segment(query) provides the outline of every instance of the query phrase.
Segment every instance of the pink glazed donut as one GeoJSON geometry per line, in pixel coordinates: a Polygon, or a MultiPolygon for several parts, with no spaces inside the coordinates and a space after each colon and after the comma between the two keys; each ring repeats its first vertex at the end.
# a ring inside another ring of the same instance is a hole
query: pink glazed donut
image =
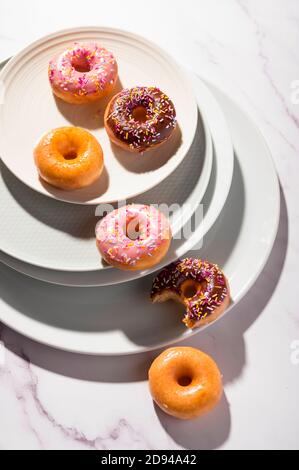
{"type": "Polygon", "coordinates": [[[69,103],[76,104],[81,104],[91,102],[99,99],[111,93],[115,85],[117,78],[118,67],[114,55],[103,47],[95,43],[84,43],[86,44],[73,43],[72,45],[54,57],[49,63],[48,74],[53,93],[58,97],[69,103]]]}
{"type": "Polygon", "coordinates": [[[166,254],[169,248],[171,240],[171,230],[167,218],[158,210],[152,206],[137,204],[132,204],[120,208],[113,211],[103,218],[96,226],[96,240],[97,246],[102,256],[106,262],[115,267],[125,270],[140,270],[147,269],[157,264],[166,254]]]}

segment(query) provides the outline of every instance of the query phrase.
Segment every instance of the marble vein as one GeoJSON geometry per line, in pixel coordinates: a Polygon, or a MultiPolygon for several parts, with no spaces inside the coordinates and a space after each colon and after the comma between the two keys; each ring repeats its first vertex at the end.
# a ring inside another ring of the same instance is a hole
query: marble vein
{"type": "Polygon", "coordinates": [[[251,14],[249,9],[247,5],[241,0],[237,0],[238,5],[239,4],[243,11],[252,22],[254,26],[259,50],[258,54],[262,62],[262,68],[263,72],[275,94],[277,98],[280,102],[289,119],[293,122],[297,129],[299,129],[299,118],[290,110],[285,98],[276,84],[274,79],[270,71],[270,61],[267,55],[264,50],[264,40],[267,34],[262,29],[259,23],[255,17],[251,14]]]}

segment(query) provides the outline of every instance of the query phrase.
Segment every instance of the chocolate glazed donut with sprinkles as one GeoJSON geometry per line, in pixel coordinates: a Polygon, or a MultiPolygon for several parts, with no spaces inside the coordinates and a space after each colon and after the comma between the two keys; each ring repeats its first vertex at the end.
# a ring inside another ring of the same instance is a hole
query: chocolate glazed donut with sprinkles
{"type": "Polygon", "coordinates": [[[175,108],[172,102],[166,94],[156,87],[136,87],[129,89],[124,89],[112,98],[106,109],[104,118],[106,130],[111,141],[117,145],[129,151],[142,153],[165,142],[172,134],[176,126],[176,113],[175,108]]]}
{"type": "Polygon", "coordinates": [[[198,259],[187,258],[172,263],[161,271],[154,280],[151,292],[151,300],[154,302],[162,302],[171,299],[176,300],[183,304],[186,310],[183,321],[188,328],[196,328],[212,322],[223,313],[230,303],[230,293],[228,281],[218,265],[214,264],[198,259]]]}

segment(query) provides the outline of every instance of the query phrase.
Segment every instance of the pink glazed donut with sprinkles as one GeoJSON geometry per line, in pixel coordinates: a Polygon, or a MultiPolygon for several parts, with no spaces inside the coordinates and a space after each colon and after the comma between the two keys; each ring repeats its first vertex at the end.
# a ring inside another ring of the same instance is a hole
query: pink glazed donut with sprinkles
{"type": "Polygon", "coordinates": [[[113,211],[104,217],[96,226],[96,240],[97,246],[102,256],[107,263],[117,268],[125,270],[142,270],[147,269],[159,263],[166,254],[169,248],[171,241],[171,231],[169,223],[167,219],[159,210],[152,206],[137,204],[132,204],[120,208],[113,211]]]}
{"type": "Polygon", "coordinates": [[[82,104],[95,101],[111,93],[115,85],[118,74],[118,68],[116,60],[113,54],[103,47],[95,43],[74,43],[62,52],[58,54],[50,61],[48,71],[49,80],[54,94],[58,97],[67,102],[73,104],[82,104]]]}

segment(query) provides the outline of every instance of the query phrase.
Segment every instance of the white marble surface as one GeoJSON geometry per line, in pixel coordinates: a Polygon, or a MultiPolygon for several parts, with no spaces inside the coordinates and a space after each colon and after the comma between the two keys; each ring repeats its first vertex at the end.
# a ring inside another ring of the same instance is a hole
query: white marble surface
{"type": "Polygon", "coordinates": [[[224,376],[225,394],[221,404],[209,415],[193,422],[179,422],[164,415],[154,407],[148,392],[146,377],[147,366],[154,354],[123,357],[84,357],[53,350],[23,338],[2,325],[0,332],[0,449],[104,449],[299,448],[299,353],[291,348],[299,345],[299,318],[297,298],[299,239],[298,179],[299,169],[299,104],[292,103],[291,83],[299,77],[299,4],[297,0],[221,0],[151,0],[146,8],[146,2],[115,0],[112,5],[101,0],[80,1],[0,0],[0,60],[8,57],[33,40],[47,33],[70,26],[97,24],[125,28],[152,38],[189,67],[213,81],[228,92],[253,115],[272,151],[282,186],[282,214],[279,232],[269,262],[255,285],[237,307],[223,320],[189,342],[215,356],[224,376]]]}

